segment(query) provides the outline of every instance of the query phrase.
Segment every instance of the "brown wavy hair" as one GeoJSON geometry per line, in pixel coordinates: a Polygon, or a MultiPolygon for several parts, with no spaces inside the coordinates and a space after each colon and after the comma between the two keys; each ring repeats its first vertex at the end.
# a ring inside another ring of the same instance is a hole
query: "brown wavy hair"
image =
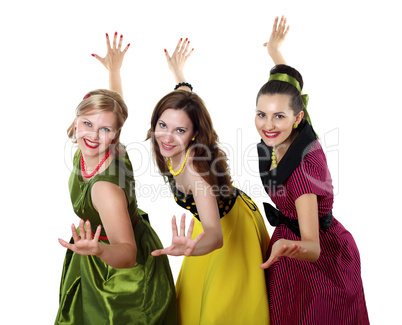
{"type": "MultiPolygon", "coordinates": [[[[113,113],[116,119],[117,125],[117,132],[114,141],[114,148],[117,154],[121,154],[124,148],[119,141],[122,128],[128,116],[128,109],[122,97],[117,92],[105,89],[97,89],[87,93],[79,104],[76,109],[76,119],[80,116],[88,113],[92,110],[99,112],[104,112],[109,111],[113,113]]],[[[67,130],[67,134],[73,143],[77,143],[75,135],[75,119],[67,130]]]]}
{"type": "Polygon", "coordinates": [[[153,111],[151,119],[151,126],[147,134],[147,140],[151,139],[154,158],[161,174],[166,178],[170,175],[165,159],[160,152],[159,146],[154,135],[156,126],[163,112],[168,109],[179,109],[185,111],[193,125],[193,131],[198,133],[194,140],[190,145],[190,149],[194,154],[193,165],[196,172],[200,174],[204,181],[213,187],[213,191],[216,196],[227,196],[233,194],[233,190],[226,153],[218,147],[218,136],[214,129],[210,115],[203,101],[197,94],[182,90],[176,90],[166,95],[158,102],[153,111]]]}

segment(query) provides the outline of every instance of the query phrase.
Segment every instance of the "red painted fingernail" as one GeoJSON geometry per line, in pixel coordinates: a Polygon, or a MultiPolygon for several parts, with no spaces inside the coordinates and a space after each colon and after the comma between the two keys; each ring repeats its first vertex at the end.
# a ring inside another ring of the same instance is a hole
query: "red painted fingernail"
{"type": "Polygon", "coordinates": [[[109,36],[107,32],[106,35],[107,38],[109,36]]]}
{"type": "Polygon", "coordinates": [[[115,36],[117,36],[117,34],[119,33],[115,32],[115,36]]]}
{"type": "Polygon", "coordinates": [[[164,52],[167,52],[166,48],[165,50],[164,48],[164,52]]]}
{"type": "Polygon", "coordinates": [[[182,38],[179,40],[182,41],[182,38]]]}
{"type": "Polygon", "coordinates": [[[121,35],[120,38],[123,38],[123,35],[121,35]]]}
{"type": "Polygon", "coordinates": [[[130,42],[127,46],[128,48],[130,46],[130,42]]]}
{"type": "Polygon", "coordinates": [[[188,41],[188,45],[190,42],[191,41],[188,41]]]}
{"type": "Polygon", "coordinates": [[[96,55],[92,54],[90,54],[94,57],[96,55]]]}
{"type": "Polygon", "coordinates": [[[186,42],[188,39],[189,38],[186,38],[186,42]]]}

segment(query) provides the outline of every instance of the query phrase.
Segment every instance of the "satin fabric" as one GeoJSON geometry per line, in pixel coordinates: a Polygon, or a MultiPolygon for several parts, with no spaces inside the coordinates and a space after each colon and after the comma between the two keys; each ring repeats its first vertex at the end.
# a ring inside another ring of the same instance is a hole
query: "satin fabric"
{"type": "MultiPolygon", "coordinates": [[[[91,188],[96,181],[109,181],[121,187],[127,196],[129,213],[134,229],[135,240],[137,247],[136,265],[132,268],[126,269],[118,269],[111,267],[98,257],[94,256],[82,256],[67,249],[60,287],[60,305],[55,324],[91,325],[112,324],[177,324],[177,305],[173,280],[167,256],[151,257],[151,251],[162,248],[160,240],[147,221],[147,215],[137,207],[134,190],[131,164],[126,153],[124,157],[116,157],[105,172],[95,176],[88,182],[83,182],[79,172],[79,150],[75,158],[74,169],[69,182],[70,192],[74,210],[79,217],[90,220],[93,232],[101,221],[99,215],[93,207],[90,196],[91,188]]],[[[107,240],[102,241],[108,245],[107,240]]]]}
{"type": "MultiPolygon", "coordinates": [[[[258,266],[263,263],[268,246],[269,238],[263,219],[255,203],[243,194],[237,197],[234,205],[230,210],[221,220],[224,244],[222,248],[203,256],[185,257],[183,262],[176,286],[179,310],[179,324],[187,325],[206,324],[240,324],[266,325],[270,323],[267,293],[264,272],[258,266]]],[[[194,216],[195,223],[192,238],[198,236],[203,230],[201,222],[194,216]]]]}

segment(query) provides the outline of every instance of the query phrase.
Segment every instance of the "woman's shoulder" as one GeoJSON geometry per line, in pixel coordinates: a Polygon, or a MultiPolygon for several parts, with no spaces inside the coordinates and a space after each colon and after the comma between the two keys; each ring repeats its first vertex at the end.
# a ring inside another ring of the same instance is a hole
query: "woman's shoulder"
{"type": "Polygon", "coordinates": [[[328,168],[324,152],[318,140],[312,144],[312,145],[297,168],[293,171],[288,180],[288,189],[295,193],[294,194],[295,198],[306,193],[313,193],[322,196],[326,195],[332,191],[332,180],[328,168]]]}
{"type": "Polygon", "coordinates": [[[320,170],[328,169],[327,168],[327,162],[325,154],[323,149],[318,139],[313,142],[308,151],[306,155],[303,157],[302,164],[308,165],[320,170]]]}

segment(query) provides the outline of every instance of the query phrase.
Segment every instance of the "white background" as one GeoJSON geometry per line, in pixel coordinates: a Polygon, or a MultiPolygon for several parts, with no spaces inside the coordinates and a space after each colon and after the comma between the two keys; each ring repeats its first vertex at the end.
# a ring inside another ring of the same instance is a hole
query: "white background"
{"type": "MultiPolygon", "coordinates": [[[[272,64],[262,44],[268,40],[275,15],[286,15],[291,27],[283,52],[288,62],[302,73],[305,83],[304,91],[310,95],[309,111],[328,157],[336,192],[334,214],[354,236],[361,254],[362,274],[371,324],[399,324],[401,283],[399,266],[401,229],[400,192],[399,129],[401,125],[401,57],[400,34],[402,26],[396,1],[197,1],[14,1],[3,5],[0,13],[1,47],[1,90],[2,170],[1,218],[2,222],[0,276],[2,280],[0,324],[52,324],[57,313],[59,284],[65,251],[58,243],[57,238],[70,239],[70,224],[79,222],[72,210],[67,185],[71,164],[71,147],[65,131],[73,119],[75,107],[89,90],[108,87],[107,70],[89,54],[105,55],[105,34],[123,33],[125,43],[131,42],[122,70],[124,94],[130,113],[122,135],[136,170],[138,205],[150,214],[151,222],[165,246],[171,244],[170,219],[173,214],[180,215],[183,211],[173,200],[151,160],[149,142],[144,141],[153,108],[157,101],[175,86],[166,64],[163,49],[173,50],[179,38],[188,37],[195,50],[186,67],[186,77],[206,103],[223,146],[227,149],[235,185],[245,190],[262,209],[262,201],[270,201],[264,193],[258,176],[255,145],[259,140],[254,124],[255,97],[260,87],[267,79],[272,64]]],[[[181,258],[170,258],[175,279],[180,268],[181,258]]]]}

